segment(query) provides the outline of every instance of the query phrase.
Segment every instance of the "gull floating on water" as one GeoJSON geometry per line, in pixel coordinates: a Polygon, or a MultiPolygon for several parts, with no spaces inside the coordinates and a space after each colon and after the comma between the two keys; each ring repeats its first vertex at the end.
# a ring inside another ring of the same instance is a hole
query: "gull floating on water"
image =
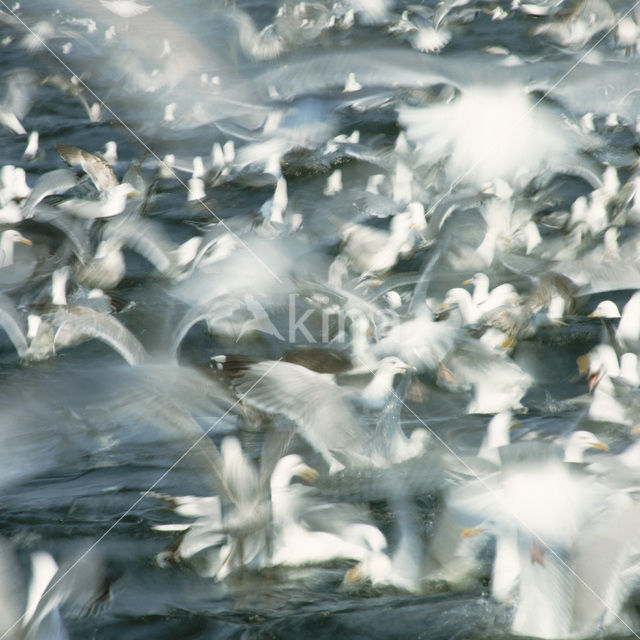
{"type": "MultiPolygon", "coordinates": [[[[585,598],[599,600],[597,612],[602,612],[613,603],[610,597],[596,587],[593,581],[614,575],[617,569],[593,558],[595,538],[591,535],[606,523],[618,501],[616,495],[588,474],[580,473],[569,462],[581,460],[584,449],[593,446],[604,449],[604,445],[589,432],[576,432],[567,440],[564,462],[541,443],[524,442],[501,449],[502,469],[498,476],[460,486],[451,494],[450,503],[454,510],[473,510],[484,523],[480,525],[498,538],[492,576],[492,593],[497,601],[514,603],[512,631],[519,634],[548,638],[563,638],[575,631],[589,629],[598,616],[581,608],[585,598]]],[[[619,556],[621,562],[632,561],[627,546],[619,556]]],[[[609,553],[609,542],[599,540],[603,553],[609,553]]],[[[622,536],[631,536],[631,530],[626,528],[622,536]]],[[[618,609],[623,605],[621,600],[613,605],[618,609]]]]}
{"type": "Polygon", "coordinates": [[[202,498],[190,496],[178,497],[160,495],[179,515],[196,518],[194,522],[184,525],[159,525],[156,529],[170,531],[184,531],[173,551],[162,553],[159,561],[189,559],[204,555],[205,564],[201,572],[221,580],[233,570],[245,566],[259,568],[264,566],[314,564],[342,558],[360,560],[373,551],[378,551],[386,547],[386,539],[376,527],[370,524],[358,509],[348,509],[346,505],[323,504],[309,487],[291,482],[295,476],[312,483],[318,473],[303,462],[300,456],[293,454],[277,459],[265,483],[262,468],[259,476],[242,451],[239,441],[231,436],[222,440],[218,471],[223,492],[220,496],[202,498]]]}

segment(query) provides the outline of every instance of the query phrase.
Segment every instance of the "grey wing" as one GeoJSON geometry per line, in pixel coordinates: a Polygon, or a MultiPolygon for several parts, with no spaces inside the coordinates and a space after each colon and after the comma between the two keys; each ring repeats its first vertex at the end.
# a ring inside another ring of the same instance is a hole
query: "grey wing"
{"type": "Polygon", "coordinates": [[[217,323],[230,318],[233,314],[244,306],[241,300],[237,299],[232,295],[220,295],[202,304],[192,305],[173,331],[172,338],[172,349],[174,354],[177,353],[182,342],[193,326],[202,321],[206,321],[212,334],[217,331],[216,327],[217,323]]]}
{"type": "Polygon", "coordinates": [[[22,357],[27,353],[28,346],[24,331],[23,322],[11,299],[0,292],[0,324],[13,344],[19,356],[22,357]]]}
{"type": "Polygon", "coordinates": [[[271,476],[276,465],[280,459],[285,454],[294,434],[294,429],[284,425],[276,430],[267,434],[263,444],[260,459],[260,464],[258,482],[258,495],[264,495],[270,482],[271,476]]]}
{"type": "Polygon", "coordinates": [[[90,239],[86,227],[81,222],[57,209],[43,204],[38,207],[33,214],[34,220],[48,224],[55,227],[64,233],[72,247],[74,252],[80,261],[85,263],[91,259],[92,252],[90,239]]]}
{"type": "Polygon", "coordinates": [[[60,169],[45,173],[36,182],[30,194],[23,204],[23,217],[28,218],[33,216],[35,207],[47,196],[55,194],[63,193],[75,186],[78,181],[75,174],[70,169],[60,169]]]}
{"type": "Polygon", "coordinates": [[[74,146],[61,143],[57,143],[56,148],[65,161],[71,164],[79,164],[91,179],[98,190],[103,191],[111,187],[117,186],[119,182],[112,168],[106,161],[99,157],[74,146]]]}
{"type": "MultiPolygon", "coordinates": [[[[351,454],[367,455],[369,434],[361,427],[356,416],[350,407],[346,392],[324,375],[313,372],[294,364],[276,361],[260,361],[243,364],[235,360],[236,367],[232,374],[232,385],[241,398],[263,411],[284,415],[296,423],[303,436],[330,461],[334,460],[331,451],[341,452],[347,456],[351,454]]],[[[225,371],[230,363],[233,367],[233,361],[225,363],[225,371]]]]}
{"type": "Polygon", "coordinates": [[[82,333],[105,342],[115,350],[132,366],[142,364],[147,358],[146,351],[134,335],[121,323],[116,319],[110,316],[96,311],[87,307],[75,306],[68,306],[56,310],[48,318],[53,325],[57,327],[68,326],[82,333]]]}
{"type": "Polygon", "coordinates": [[[27,69],[19,69],[10,74],[4,99],[3,106],[8,110],[21,119],[29,112],[38,83],[38,79],[37,75],[33,70],[27,69]]]}
{"type": "Polygon", "coordinates": [[[129,219],[109,226],[105,233],[105,237],[117,236],[125,244],[145,258],[161,273],[166,275],[171,272],[174,262],[170,252],[176,248],[164,234],[159,226],[154,224],[150,221],[133,220],[129,219]]]}
{"type": "Polygon", "coordinates": [[[20,595],[25,591],[20,567],[15,553],[9,544],[4,539],[0,539],[0,633],[8,640],[18,640],[23,637],[21,625],[17,625],[16,621],[21,620],[24,604],[20,595]]]}

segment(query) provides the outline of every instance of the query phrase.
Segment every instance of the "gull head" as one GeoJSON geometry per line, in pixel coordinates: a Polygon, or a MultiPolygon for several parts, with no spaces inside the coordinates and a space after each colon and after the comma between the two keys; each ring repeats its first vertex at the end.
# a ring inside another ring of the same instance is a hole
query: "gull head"
{"type": "Polygon", "coordinates": [[[564,458],[566,462],[575,462],[580,463],[584,461],[583,453],[590,448],[605,452],[609,450],[608,445],[600,440],[591,432],[583,430],[579,430],[571,434],[565,446],[565,453],[564,458]]]}
{"type": "Polygon", "coordinates": [[[3,232],[1,237],[2,239],[2,243],[6,243],[10,244],[21,243],[30,246],[33,244],[32,241],[25,237],[19,232],[13,229],[10,229],[3,232]]]}
{"type": "Polygon", "coordinates": [[[613,318],[620,318],[620,312],[616,304],[612,301],[607,299],[600,302],[592,312],[587,315],[590,317],[613,318]]]}
{"type": "Polygon", "coordinates": [[[296,454],[291,454],[281,458],[276,465],[271,476],[271,485],[272,491],[283,488],[288,486],[294,477],[298,477],[309,483],[313,482],[318,476],[318,471],[306,464],[302,458],[296,454]]]}
{"type": "Polygon", "coordinates": [[[377,368],[377,372],[385,373],[400,374],[404,375],[407,371],[416,369],[402,360],[394,355],[381,359],[377,368]]]}
{"type": "Polygon", "coordinates": [[[617,356],[612,346],[604,344],[600,344],[595,347],[587,354],[578,358],[578,367],[581,374],[587,374],[588,384],[588,388],[590,392],[594,390],[606,376],[611,376],[615,377],[620,375],[620,368],[617,356]]]}

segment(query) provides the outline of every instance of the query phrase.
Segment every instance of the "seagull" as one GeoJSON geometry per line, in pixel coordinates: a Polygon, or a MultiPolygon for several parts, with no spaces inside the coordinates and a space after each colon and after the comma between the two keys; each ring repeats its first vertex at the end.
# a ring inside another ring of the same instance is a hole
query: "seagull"
{"type": "Polygon", "coordinates": [[[64,193],[75,186],[78,181],[76,176],[71,170],[65,169],[59,169],[45,173],[39,177],[29,195],[22,203],[22,216],[26,219],[33,217],[38,204],[45,198],[51,195],[64,193]]]}
{"type": "Polygon", "coordinates": [[[608,445],[600,440],[591,432],[583,430],[573,431],[567,440],[564,447],[564,462],[568,463],[581,464],[585,463],[584,456],[585,451],[590,448],[605,452],[609,451],[608,445]]]}
{"type": "Polygon", "coordinates": [[[158,525],[157,530],[183,532],[177,544],[158,558],[161,563],[204,556],[205,563],[201,573],[222,581],[232,570],[247,566],[257,568],[282,565],[290,566],[320,563],[342,558],[360,560],[369,553],[386,547],[386,539],[376,527],[370,524],[360,510],[343,505],[323,504],[309,486],[290,483],[296,476],[309,484],[319,475],[296,454],[285,455],[277,460],[266,481],[263,480],[265,467],[258,473],[247,459],[237,438],[229,436],[222,440],[220,452],[212,461],[216,466],[221,495],[208,497],[154,495],[169,503],[175,512],[182,516],[196,518],[188,525],[158,525]]]}
{"type": "MultiPolygon", "coordinates": [[[[588,592],[580,578],[582,563],[590,556],[589,566],[593,577],[600,571],[612,571],[604,562],[594,561],[590,533],[611,520],[610,506],[616,502],[615,494],[588,474],[578,472],[542,442],[522,442],[501,449],[502,468],[498,474],[459,486],[450,494],[448,505],[462,517],[476,517],[482,521],[480,528],[490,531],[497,539],[492,578],[492,594],[497,601],[513,603],[515,609],[511,628],[514,633],[545,638],[565,638],[576,628],[587,627],[589,621],[576,617],[578,605],[588,592]]],[[[569,440],[565,448],[565,458],[574,459],[573,447],[602,445],[592,434],[577,432],[569,440]]],[[[610,598],[602,591],[595,591],[605,600],[610,598]]],[[[631,530],[626,530],[624,536],[631,536],[631,530]]]]}
{"type": "Polygon", "coordinates": [[[39,131],[34,130],[29,133],[27,144],[22,156],[23,160],[31,161],[35,159],[38,155],[43,156],[41,151],[39,155],[38,145],[39,147],[39,131]]]}
{"type": "Polygon", "coordinates": [[[607,299],[600,301],[591,313],[587,314],[591,317],[610,318],[620,318],[620,312],[617,305],[612,301],[607,299]]]}
{"type": "Polygon", "coordinates": [[[348,76],[343,89],[343,93],[348,93],[358,91],[362,89],[362,85],[357,81],[354,72],[349,72],[348,76]]]}
{"type": "Polygon", "coordinates": [[[358,224],[347,225],[342,231],[343,253],[348,257],[351,264],[359,273],[375,273],[389,271],[397,262],[402,253],[408,253],[408,248],[413,248],[412,237],[417,224],[412,211],[405,211],[394,216],[391,220],[389,233],[366,225],[358,224]]]}
{"type": "MultiPolygon", "coordinates": [[[[637,381],[638,377],[638,371],[622,371],[621,362],[614,348],[608,344],[598,344],[590,352],[578,360],[580,373],[587,373],[589,390],[592,394],[588,411],[589,418],[596,421],[611,422],[633,427],[637,420],[637,409],[640,398],[637,381]]],[[[627,368],[630,364],[637,369],[637,357],[633,359],[634,354],[623,354],[624,361],[627,368]]]]}
{"type": "Polygon", "coordinates": [[[630,298],[624,306],[620,315],[620,319],[615,334],[615,338],[621,349],[625,351],[638,351],[640,347],[640,291],[636,291],[630,298]]]}
{"type": "Polygon", "coordinates": [[[496,414],[489,422],[487,426],[486,432],[478,452],[478,457],[493,463],[498,467],[500,464],[499,448],[506,446],[510,443],[510,430],[514,425],[514,421],[512,412],[507,410],[496,414]]]}
{"type": "Polygon", "coordinates": [[[513,285],[509,283],[500,284],[489,291],[489,278],[485,273],[477,272],[471,278],[462,284],[474,284],[474,289],[472,295],[472,301],[482,312],[486,312],[501,306],[519,301],[520,297],[517,291],[513,285]]]}
{"type": "Polygon", "coordinates": [[[133,336],[129,336],[125,328],[101,318],[100,314],[106,315],[112,313],[111,300],[99,289],[75,291],[72,305],[68,304],[66,290],[71,271],[70,265],[56,269],[52,274],[50,302],[31,305],[28,320],[28,328],[29,346],[23,357],[30,361],[38,361],[50,358],[58,351],[96,337],[108,343],[119,344],[118,350],[133,364],[136,351],[140,357],[140,363],[144,358],[144,351],[133,336]],[[77,327],[82,324],[79,317],[85,309],[87,313],[95,312],[93,319],[94,328],[87,333],[77,327]],[[57,312],[67,312],[74,315],[75,319],[70,322],[55,325],[56,320],[63,315],[57,312]]]}
{"type": "Polygon", "coordinates": [[[123,241],[119,236],[110,236],[100,242],[92,259],[86,265],[79,265],[75,275],[76,281],[80,284],[91,287],[97,287],[104,290],[115,289],[126,273],[126,265],[122,251],[123,241]]]}
{"type": "Polygon", "coordinates": [[[128,198],[139,195],[141,193],[129,183],[121,183],[107,189],[101,193],[99,199],[86,199],[74,198],[60,202],[58,206],[64,211],[71,213],[78,218],[91,220],[109,218],[120,215],[125,209],[128,198]]]}
{"type": "Polygon", "coordinates": [[[313,479],[315,471],[308,467],[298,455],[292,454],[282,458],[275,467],[270,481],[272,512],[275,536],[273,553],[269,565],[298,565],[325,562],[341,558],[361,560],[373,553],[380,552],[388,546],[385,536],[372,524],[354,521],[357,515],[356,511],[349,513],[344,510],[340,513],[330,505],[310,503],[305,491],[308,487],[290,484],[291,479],[296,475],[313,479]],[[322,529],[315,528],[308,523],[322,521],[322,529]]]}
{"type": "Polygon", "coordinates": [[[126,362],[132,366],[140,365],[148,361],[148,355],[139,340],[117,319],[103,312],[79,305],[58,306],[44,311],[41,317],[33,314],[29,317],[32,323],[27,337],[37,338],[41,323],[46,322],[56,330],[51,340],[47,340],[44,357],[41,349],[30,348],[26,355],[27,359],[41,359],[50,355],[50,345],[55,349],[57,335],[61,332],[65,340],[75,343],[80,335],[84,339],[94,338],[103,342],[119,353],[126,362]]]}
{"type": "Polygon", "coordinates": [[[97,190],[101,192],[107,190],[120,184],[111,167],[107,161],[100,157],[74,146],[62,143],[57,143],[56,148],[65,161],[71,165],[80,165],[82,169],[91,179],[97,190]]]}
{"type": "Polygon", "coordinates": [[[237,438],[233,436],[227,436],[221,441],[220,450],[210,440],[201,444],[213,476],[217,495],[205,498],[189,496],[179,497],[154,494],[170,504],[178,514],[197,518],[192,524],[160,526],[160,530],[183,531],[178,542],[157,558],[161,564],[166,564],[167,560],[200,559],[199,570],[203,575],[221,580],[234,570],[243,567],[262,567],[267,561],[269,548],[271,509],[267,491],[269,478],[273,469],[264,464],[267,458],[265,450],[259,473],[245,455],[237,438]]]}
{"type": "Polygon", "coordinates": [[[190,238],[180,245],[175,245],[166,235],[162,227],[153,220],[129,217],[122,220],[114,220],[105,227],[103,234],[104,242],[112,241],[109,247],[126,246],[136,252],[147,260],[164,276],[172,278],[179,277],[188,266],[194,260],[201,245],[201,239],[198,235],[190,238]]]}
{"type": "Polygon", "coordinates": [[[440,312],[445,311],[451,308],[456,308],[460,314],[462,326],[477,324],[483,316],[483,312],[479,308],[474,302],[471,295],[467,290],[460,287],[456,287],[448,290],[446,296],[441,305],[440,312]]]}
{"type": "Polygon", "coordinates": [[[6,81],[6,90],[0,106],[0,124],[10,132],[17,135],[24,135],[28,133],[21,122],[29,112],[32,105],[38,81],[35,71],[27,69],[18,69],[9,74],[6,81]]]}
{"type": "Polygon", "coordinates": [[[105,582],[102,571],[93,558],[81,558],[73,562],[66,561],[60,568],[51,554],[46,551],[35,551],[30,554],[30,576],[27,589],[15,587],[23,587],[23,571],[15,552],[7,542],[3,540],[0,543],[0,591],[3,595],[3,614],[0,623],[0,633],[8,638],[27,638],[35,640],[64,640],[68,637],[59,608],[64,602],[80,611],[84,610],[88,611],[105,597],[105,582]]]}
{"type": "Polygon", "coordinates": [[[14,199],[18,201],[28,197],[32,191],[26,183],[26,174],[23,168],[12,166],[14,165],[5,165],[0,170],[0,179],[2,184],[1,199],[4,200],[14,199]]]}
{"type": "Polygon", "coordinates": [[[477,340],[466,339],[458,341],[441,364],[438,373],[437,384],[455,391],[472,390],[472,396],[466,409],[467,413],[481,413],[490,414],[522,409],[521,399],[535,379],[504,353],[499,352],[477,340]]]}
{"type": "Polygon", "coordinates": [[[61,143],[57,143],[56,148],[65,161],[71,165],[79,165],[89,177],[96,188],[100,196],[98,200],[72,199],[61,202],[59,206],[79,217],[88,219],[105,218],[116,216],[123,212],[129,197],[141,194],[128,182],[120,183],[109,163],[101,157],[74,146],[61,143]]]}
{"type": "Polygon", "coordinates": [[[14,262],[14,245],[17,243],[21,243],[29,246],[33,245],[32,241],[24,237],[19,231],[12,229],[4,230],[0,236],[0,268],[10,267],[14,262]]]}
{"type": "Polygon", "coordinates": [[[460,336],[459,329],[449,324],[441,322],[435,322],[427,308],[423,305],[416,309],[414,316],[392,326],[368,351],[377,358],[381,358],[395,355],[421,372],[435,372],[447,355],[454,347],[460,336]]]}
{"type": "Polygon", "coordinates": [[[19,357],[21,358],[25,357],[28,347],[23,318],[16,308],[12,300],[4,294],[0,293],[0,325],[11,341],[14,346],[19,357]]]}
{"type": "Polygon", "coordinates": [[[322,455],[330,468],[330,473],[334,473],[345,466],[336,456],[349,462],[368,460],[370,452],[370,438],[358,419],[357,410],[380,410],[393,392],[393,379],[397,373],[405,373],[410,366],[395,357],[383,358],[379,363],[372,379],[362,391],[339,386],[326,374],[320,374],[289,362],[263,360],[240,356],[219,356],[213,359],[213,365],[220,369],[235,393],[248,404],[268,413],[282,414],[296,423],[302,436],[322,455]],[[300,396],[308,399],[303,403],[299,402],[300,396]]]}

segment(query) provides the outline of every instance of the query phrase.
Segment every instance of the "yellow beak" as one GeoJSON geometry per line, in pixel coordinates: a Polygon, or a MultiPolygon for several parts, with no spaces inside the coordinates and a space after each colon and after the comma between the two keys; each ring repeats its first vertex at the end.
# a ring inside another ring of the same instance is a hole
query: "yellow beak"
{"type": "Polygon", "coordinates": [[[306,467],[297,474],[305,481],[310,483],[315,481],[319,475],[318,471],[311,467],[306,467]]]}
{"type": "Polygon", "coordinates": [[[359,565],[355,565],[357,566],[352,567],[346,571],[344,581],[346,583],[350,583],[359,581],[363,580],[364,576],[362,571],[359,565]]]}
{"type": "Polygon", "coordinates": [[[590,360],[589,356],[585,354],[577,358],[577,363],[580,376],[581,375],[585,375],[589,372],[590,360]]]}

